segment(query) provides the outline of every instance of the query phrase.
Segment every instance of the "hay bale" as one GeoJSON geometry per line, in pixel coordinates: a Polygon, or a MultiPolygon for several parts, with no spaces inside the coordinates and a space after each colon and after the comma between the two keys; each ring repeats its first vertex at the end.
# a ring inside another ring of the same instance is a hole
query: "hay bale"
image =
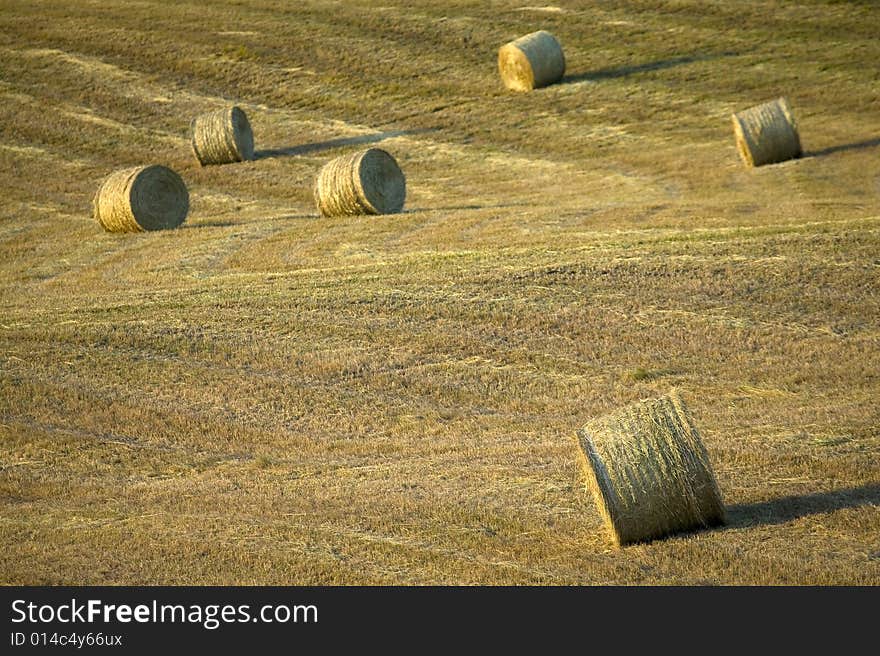
{"type": "Polygon", "coordinates": [[[93,202],[93,214],[104,229],[110,232],[136,232],[176,228],[185,221],[189,208],[189,195],[186,185],[178,174],[169,168],[159,165],[152,165],[116,171],[106,178],[99,187],[93,202]]]}
{"type": "Polygon", "coordinates": [[[675,532],[723,524],[724,510],[720,493],[707,454],[694,423],[678,393],[673,391],[670,395],[637,403],[606,416],[591,421],[577,432],[579,449],[588,484],[604,520],[618,546],[659,537],[675,532]]]}
{"type": "Polygon", "coordinates": [[[498,64],[501,77],[506,87],[516,91],[529,91],[552,84],[562,79],[565,71],[565,57],[560,43],[551,33],[542,30],[526,35],[502,46],[498,53],[498,64]]]}
{"type": "Polygon", "coordinates": [[[314,189],[314,195],[319,212],[325,217],[369,214],[386,214],[397,213],[403,208],[406,192],[405,177],[394,158],[385,151],[375,147],[352,154],[339,157],[326,164],[318,174],[314,189]]]}
{"type": "Polygon", "coordinates": [[[193,153],[202,165],[232,163],[240,161],[254,160],[254,142],[252,130],[245,112],[236,106],[198,116],[191,123],[191,142],[193,153]]]}
{"type": "Polygon", "coordinates": [[[737,148],[742,159],[746,166],[753,167],[780,162],[802,156],[802,149],[796,123],[787,100],[782,98],[753,107],[732,115],[732,119],[737,148]]]}

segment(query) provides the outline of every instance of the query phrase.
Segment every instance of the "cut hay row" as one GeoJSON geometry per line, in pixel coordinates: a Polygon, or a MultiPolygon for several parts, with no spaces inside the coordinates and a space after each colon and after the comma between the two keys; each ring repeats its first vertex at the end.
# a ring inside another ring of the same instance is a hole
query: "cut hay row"
{"type": "Polygon", "coordinates": [[[660,537],[676,532],[718,525],[724,523],[724,509],[720,493],[705,449],[691,417],[678,393],[673,391],[670,395],[633,404],[606,416],[590,421],[577,433],[579,450],[588,485],[615,543],[619,546],[660,537]]]}
{"type": "Polygon", "coordinates": [[[565,58],[561,45],[554,35],[542,30],[521,37],[501,47],[498,53],[498,65],[501,78],[508,89],[525,92],[552,84],[562,79],[565,72],[565,58]]]}
{"type": "Polygon", "coordinates": [[[371,214],[390,214],[400,212],[405,202],[406,190],[405,178],[395,159],[385,151],[377,148],[373,148],[336,158],[324,166],[317,177],[314,189],[314,195],[317,207],[322,216],[326,217],[371,214]]]}
{"type": "Polygon", "coordinates": [[[176,228],[185,221],[189,208],[189,195],[186,185],[178,174],[165,166],[153,165],[120,170],[109,175],[100,185],[93,202],[93,214],[103,228],[110,232],[137,232],[176,228]]]}
{"type": "Polygon", "coordinates": [[[789,105],[785,98],[778,99],[732,114],[732,122],[738,151],[746,166],[752,167],[781,162],[799,157],[803,154],[797,126],[789,105]]]}

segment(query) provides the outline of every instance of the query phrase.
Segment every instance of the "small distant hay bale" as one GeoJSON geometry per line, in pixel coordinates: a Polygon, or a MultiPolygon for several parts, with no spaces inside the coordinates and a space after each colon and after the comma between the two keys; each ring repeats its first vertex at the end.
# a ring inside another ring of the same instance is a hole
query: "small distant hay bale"
{"type": "Polygon", "coordinates": [[[252,130],[245,112],[235,105],[229,108],[197,116],[191,123],[191,142],[193,153],[202,165],[234,163],[241,161],[249,161],[254,159],[254,140],[252,130]]]}
{"type": "Polygon", "coordinates": [[[552,84],[562,79],[565,72],[565,58],[561,45],[554,35],[546,31],[541,30],[519,38],[501,47],[498,53],[498,64],[501,77],[507,89],[525,92],[552,84]]]}
{"type": "Polygon", "coordinates": [[[137,232],[176,228],[184,222],[189,210],[189,195],[186,185],[178,174],[165,166],[151,165],[116,171],[107,177],[99,187],[93,202],[93,214],[103,228],[110,232],[137,232]]]}
{"type": "Polygon", "coordinates": [[[782,97],[775,100],[753,107],[732,115],[732,121],[738,151],[746,166],[753,167],[780,162],[801,157],[802,149],[796,122],[786,99],[782,97]]]}
{"type": "Polygon", "coordinates": [[[615,543],[619,546],[660,537],[676,532],[724,524],[724,509],[720,493],[706,452],[694,423],[678,393],[673,391],[670,395],[633,404],[608,415],[588,422],[577,434],[580,454],[588,485],[615,543]]]}
{"type": "Polygon", "coordinates": [[[375,147],[352,154],[339,157],[326,164],[318,174],[314,188],[314,195],[318,210],[325,217],[371,214],[390,214],[400,212],[405,202],[406,190],[405,178],[395,159],[385,151],[375,147]]]}

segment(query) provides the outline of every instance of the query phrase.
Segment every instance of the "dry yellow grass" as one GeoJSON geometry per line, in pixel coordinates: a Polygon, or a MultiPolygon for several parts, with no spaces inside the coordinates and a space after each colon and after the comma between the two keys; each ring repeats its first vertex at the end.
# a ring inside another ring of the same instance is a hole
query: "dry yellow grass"
{"type": "Polygon", "coordinates": [[[877,6],[871,3],[673,2],[568,3],[566,13],[519,12],[522,2],[384,2],[385,7],[329,2],[73,3],[6,0],[0,13],[0,539],[0,580],[7,583],[561,583],[876,583],[880,581],[879,331],[880,213],[877,6]],[[727,506],[727,527],[614,550],[591,499],[584,492],[571,434],[588,419],[679,386],[699,427],[727,506]],[[179,171],[191,191],[192,212],[179,230],[131,235],[105,234],[89,214],[89,201],[107,171],[159,162],[179,171]],[[387,149],[405,165],[407,211],[387,216],[318,218],[311,187],[322,164],[366,145],[387,149]],[[730,115],[748,98],[770,98],[784,90],[795,108],[807,156],[776,166],[745,170],[730,135],[730,115]],[[565,45],[569,68],[565,82],[529,95],[505,91],[493,62],[499,44],[534,29],[536,18],[565,45]],[[189,151],[187,119],[232,103],[241,107],[272,154],[236,167],[200,167],[189,151]]]}

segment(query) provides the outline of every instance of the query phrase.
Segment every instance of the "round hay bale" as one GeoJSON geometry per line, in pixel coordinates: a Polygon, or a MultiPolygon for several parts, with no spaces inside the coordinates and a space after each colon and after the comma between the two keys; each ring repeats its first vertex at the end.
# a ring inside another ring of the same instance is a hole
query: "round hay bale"
{"type": "Polygon", "coordinates": [[[783,97],[775,100],[753,107],[732,115],[733,127],[738,151],[744,163],[749,167],[755,167],[801,157],[802,149],[796,123],[787,100],[783,97]]]}
{"type": "Polygon", "coordinates": [[[588,485],[604,520],[618,546],[651,539],[677,532],[718,525],[724,523],[724,509],[720,493],[706,452],[694,423],[678,393],[673,391],[670,395],[637,403],[587,423],[577,434],[580,454],[588,485]]]}
{"type": "Polygon", "coordinates": [[[405,178],[395,159],[385,151],[375,147],[352,154],[339,157],[326,164],[318,174],[314,189],[314,195],[319,212],[325,217],[371,214],[390,214],[400,212],[404,204],[406,192],[405,178]]]}
{"type": "Polygon", "coordinates": [[[191,123],[191,142],[193,153],[202,165],[233,163],[240,161],[249,161],[254,159],[254,142],[252,130],[245,112],[236,106],[198,116],[191,123]]]}
{"type": "Polygon", "coordinates": [[[565,57],[560,43],[551,33],[542,30],[526,35],[502,46],[498,53],[498,64],[501,77],[506,87],[516,91],[529,91],[552,84],[562,79],[565,72],[565,57]]]}
{"type": "Polygon", "coordinates": [[[94,216],[105,230],[112,232],[136,232],[175,228],[185,221],[189,208],[189,195],[186,185],[178,174],[165,166],[152,165],[116,171],[107,177],[100,186],[93,201],[94,216]]]}

